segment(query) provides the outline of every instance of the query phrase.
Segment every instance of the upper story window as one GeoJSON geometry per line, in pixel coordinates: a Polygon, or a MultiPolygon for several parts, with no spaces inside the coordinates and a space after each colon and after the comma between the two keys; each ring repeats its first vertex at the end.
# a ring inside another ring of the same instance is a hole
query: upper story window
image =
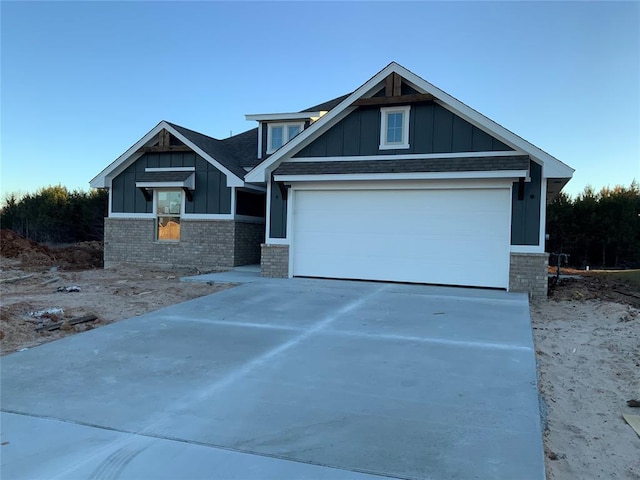
{"type": "Polygon", "coordinates": [[[289,141],[304,129],[304,123],[277,123],[279,124],[270,123],[268,124],[267,147],[267,153],[272,153],[289,141]]]}
{"type": "Polygon", "coordinates": [[[388,149],[400,149],[409,148],[409,128],[410,106],[404,106],[400,107],[385,107],[381,108],[381,118],[380,141],[379,149],[383,150],[388,149]]]}

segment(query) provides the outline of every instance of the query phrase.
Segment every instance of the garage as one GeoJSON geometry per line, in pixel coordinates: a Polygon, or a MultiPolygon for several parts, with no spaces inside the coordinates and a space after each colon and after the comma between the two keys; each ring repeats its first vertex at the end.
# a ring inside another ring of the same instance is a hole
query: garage
{"type": "Polygon", "coordinates": [[[303,186],[293,188],[292,249],[293,276],[300,276],[390,281],[501,288],[507,289],[509,280],[511,194],[509,186],[483,188],[475,185],[471,188],[407,188],[313,189],[303,186]]]}

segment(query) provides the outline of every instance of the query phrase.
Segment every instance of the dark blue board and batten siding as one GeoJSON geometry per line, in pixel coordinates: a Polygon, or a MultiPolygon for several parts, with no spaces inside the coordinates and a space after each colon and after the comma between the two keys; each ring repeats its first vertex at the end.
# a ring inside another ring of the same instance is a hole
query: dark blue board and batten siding
{"type": "Polygon", "coordinates": [[[270,212],[269,221],[270,221],[269,230],[271,238],[286,238],[287,199],[288,191],[284,184],[284,183],[271,180],[270,212]]]}
{"type": "MultiPolygon", "coordinates": [[[[293,157],[318,157],[403,154],[412,153],[444,153],[500,151],[512,151],[513,149],[446,109],[436,104],[411,105],[409,149],[389,150],[379,150],[380,132],[380,111],[378,107],[366,108],[360,107],[298,153],[293,157]]],[[[523,199],[519,201],[517,181],[513,185],[511,245],[538,245],[540,229],[541,166],[531,161],[530,176],[532,181],[524,183],[523,199]]],[[[286,211],[287,207],[286,190],[274,181],[271,192],[270,238],[286,238],[286,211]]]]}
{"type": "Polygon", "coordinates": [[[530,161],[530,182],[525,182],[523,194],[519,201],[518,182],[514,182],[512,190],[512,208],[511,241],[511,245],[539,245],[541,204],[540,201],[541,193],[542,167],[533,161],[530,161]]]}
{"type": "Polygon", "coordinates": [[[394,150],[380,150],[380,107],[360,107],[335,125],[319,138],[297,153],[294,157],[320,157],[403,154],[420,154],[493,151],[512,151],[510,147],[437,104],[415,104],[410,106],[409,139],[410,148],[394,150]]]}
{"type": "Polygon", "coordinates": [[[146,153],[112,180],[112,212],[119,213],[153,213],[153,200],[147,201],[141,191],[135,186],[137,173],[144,173],[146,168],[171,167],[195,167],[195,188],[192,202],[185,198],[185,212],[197,214],[229,214],[231,210],[231,188],[226,186],[226,176],[212,165],[194,152],[173,152],[169,153],[146,153]]]}

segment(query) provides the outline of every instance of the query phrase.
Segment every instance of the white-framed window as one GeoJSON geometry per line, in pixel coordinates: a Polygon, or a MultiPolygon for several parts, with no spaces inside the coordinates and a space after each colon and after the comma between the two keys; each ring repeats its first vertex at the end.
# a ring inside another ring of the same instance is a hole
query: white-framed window
{"type": "Polygon", "coordinates": [[[154,191],[155,195],[156,229],[156,239],[159,241],[171,241],[175,242],[180,240],[180,220],[184,210],[184,192],[177,189],[173,190],[165,189],[154,191]]]}
{"type": "Polygon", "coordinates": [[[410,106],[403,106],[399,107],[381,107],[381,118],[380,141],[379,149],[381,150],[409,148],[409,128],[410,106]]]}
{"type": "Polygon", "coordinates": [[[304,122],[299,122],[295,123],[268,123],[267,146],[267,153],[272,153],[285,144],[304,129],[304,122]]]}

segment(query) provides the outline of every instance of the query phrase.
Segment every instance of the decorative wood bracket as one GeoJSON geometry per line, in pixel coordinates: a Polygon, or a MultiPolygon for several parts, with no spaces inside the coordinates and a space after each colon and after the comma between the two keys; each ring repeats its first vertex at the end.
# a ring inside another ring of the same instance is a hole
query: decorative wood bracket
{"type": "Polygon", "coordinates": [[[430,94],[409,94],[411,95],[406,95],[383,97],[360,98],[353,102],[352,106],[381,106],[404,105],[412,103],[425,103],[434,102],[434,97],[430,94]]]}
{"type": "Polygon", "coordinates": [[[141,147],[137,152],[144,153],[153,153],[174,152],[189,152],[192,150],[188,146],[184,145],[175,145],[173,146],[155,146],[141,147]]]}
{"type": "Polygon", "coordinates": [[[361,98],[354,101],[351,106],[385,106],[402,105],[420,103],[429,103],[434,101],[433,95],[429,94],[414,94],[402,95],[402,77],[396,73],[390,73],[385,80],[385,96],[381,97],[361,98]]]}
{"type": "Polygon", "coordinates": [[[188,201],[192,202],[193,200],[193,198],[192,191],[185,187],[182,188],[185,193],[185,196],[188,201]]]}
{"type": "Polygon", "coordinates": [[[399,96],[401,95],[402,77],[396,73],[392,73],[386,77],[385,82],[385,97],[399,96]]]}
{"type": "Polygon", "coordinates": [[[138,187],[139,189],[142,193],[146,201],[150,201],[152,200],[152,196],[151,194],[146,188],[142,187],[138,187]]]}
{"type": "Polygon", "coordinates": [[[169,147],[170,145],[170,134],[166,129],[162,129],[159,135],[159,146],[164,147],[169,147]]]}
{"type": "Polygon", "coordinates": [[[525,179],[524,177],[520,177],[518,183],[517,198],[519,201],[524,200],[524,191],[525,187],[524,182],[525,184],[525,179]]]}

